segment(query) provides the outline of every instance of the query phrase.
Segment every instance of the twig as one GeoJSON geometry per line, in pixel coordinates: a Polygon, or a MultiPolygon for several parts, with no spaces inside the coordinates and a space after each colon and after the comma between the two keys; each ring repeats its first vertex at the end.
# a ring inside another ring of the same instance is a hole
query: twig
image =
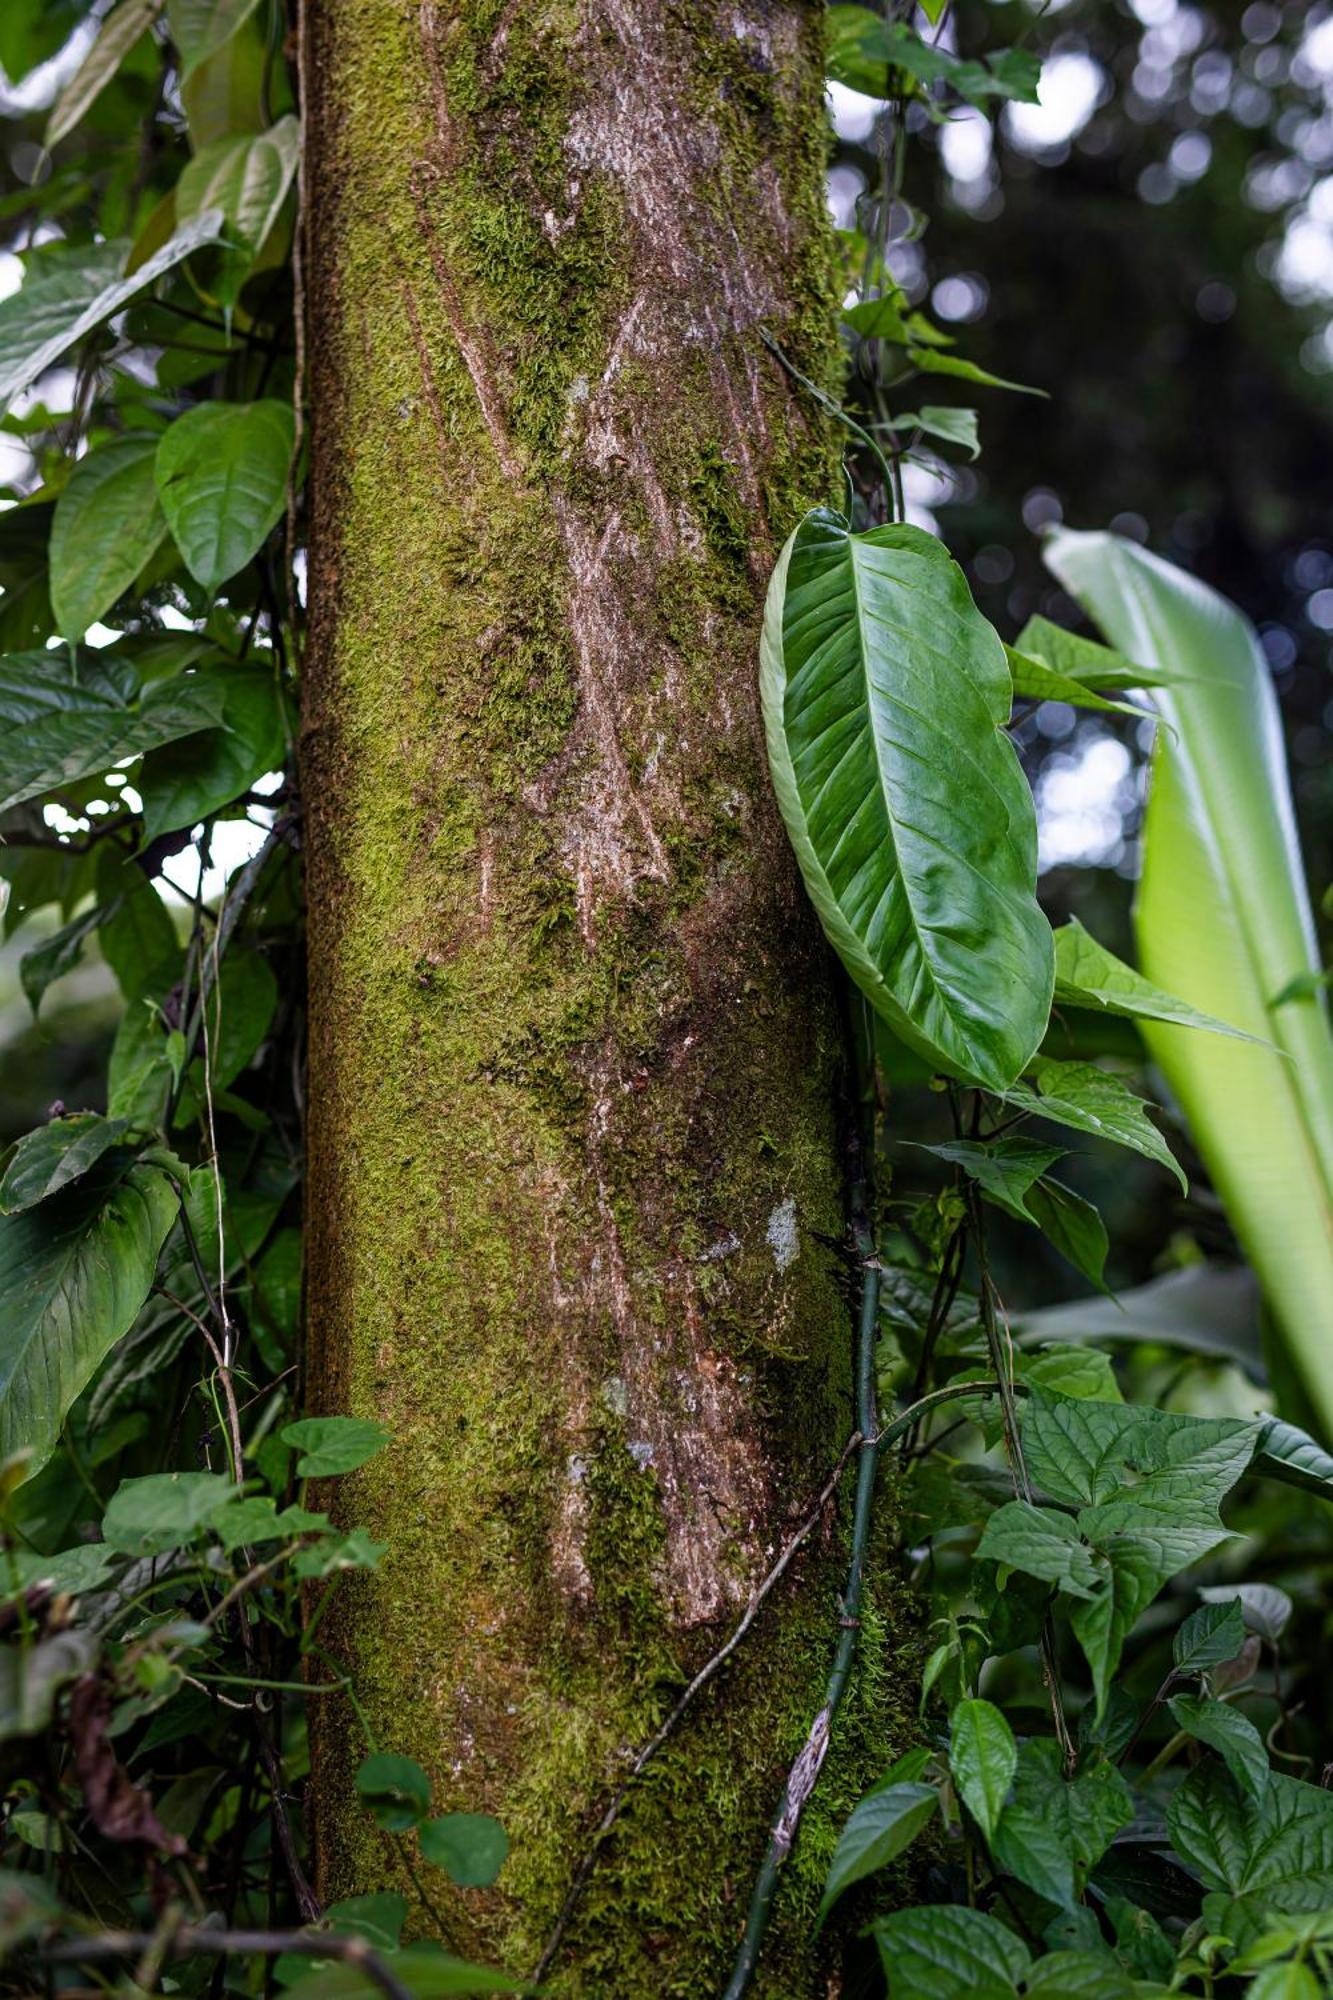
{"type": "MultiPolygon", "coordinates": [[[[274,1957],[289,1954],[319,1959],[337,1959],[356,1967],[391,2000],[412,2000],[411,1990],[398,1979],[383,1959],[360,1938],[327,1933],[225,1930],[204,1926],[184,1926],[166,1941],[166,1957],[175,1958],[206,1955],[274,1957]]],[[[163,1944],[161,1932],[110,1931],[94,1936],[48,1947],[41,1956],[49,1963],[74,1963],[135,1956],[163,1944]]]]}
{"type": "Polygon", "coordinates": [[[811,395],[821,409],[841,423],[862,444],[870,451],[879,465],[887,494],[895,491],[893,470],[887,457],[871,433],[858,423],[835,399],[795,367],[775,339],[762,327],[758,330],[765,345],[791,377],[811,395]]]}
{"type": "Polygon", "coordinates": [[[662,1725],[634,1759],[627,1776],[599,1822],[574,1877],[533,1974],[534,1982],[540,1982],[549,1970],[605,1840],[616,1823],[629,1796],[644,1770],[674,1733],[693,1702],[742,1643],[769,1595],[821,1518],[838,1485],[849,1458],[863,1441],[860,1432],[853,1432],[812,1507],[752,1595],[741,1619],[726,1641],[695,1674],[662,1725]]]}

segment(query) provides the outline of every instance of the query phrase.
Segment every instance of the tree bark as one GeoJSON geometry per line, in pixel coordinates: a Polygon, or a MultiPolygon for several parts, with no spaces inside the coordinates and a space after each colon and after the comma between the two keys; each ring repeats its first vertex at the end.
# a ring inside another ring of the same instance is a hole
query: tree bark
{"type": "MultiPolygon", "coordinates": [[[[375,1575],[351,1580],[327,1629],[383,1748],[413,1754],[434,1773],[437,1806],[498,1812],[513,1848],[497,1891],[445,1894],[454,1946],[529,1972],[600,1808],[693,1669],[716,1647],[829,1471],[851,1428],[851,1319],[836,1111],[841,1036],[826,959],[768,793],[754,661],[765,579],[781,536],[833,488],[837,460],[759,336],[767,328],[807,371],[829,369],[835,284],[823,204],[822,7],[776,0],[314,0],[307,30],[312,527],[304,782],[310,860],[309,1347],[315,1405],[382,1418],[394,1444],[344,1487],[341,1505],[388,1548],[375,1575]]],[[[601,1859],[547,1990],[628,2000],[704,1994],[731,1956],[777,1788],[811,1721],[836,1634],[842,1536],[835,1516],[795,1566],[737,1658],[651,1769],[601,1859]]],[[[806,1935],[836,1823],[894,1740],[890,1608],[869,1608],[861,1673],[792,1867],[764,1992],[797,1997],[832,1991],[806,1935]]],[[[333,1697],[316,1705],[315,1832],[325,1895],[405,1883],[399,1859],[351,1800],[360,1734],[333,1697]]]]}

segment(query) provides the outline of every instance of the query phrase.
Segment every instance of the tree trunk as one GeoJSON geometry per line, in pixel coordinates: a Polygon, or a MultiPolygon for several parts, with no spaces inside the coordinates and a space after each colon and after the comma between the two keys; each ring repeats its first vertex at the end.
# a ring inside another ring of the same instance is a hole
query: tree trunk
{"type": "MultiPolygon", "coordinates": [[[[768,0],[315,0],[308,29],[313,524],[304,782],[310,858],[310,1349],[316,1405],[382,1418],[394,1445],[344,1487],[343,1506],[388,1548],[377,1574],[348,1584],[327,1642],[352,1675],[381,1747],[417,1756],[435,1775],[437,1806],[498,1812],[513,1850],[497,1891],[446,1894],[454,1946],[529,1972],[599,1810],[690,1674],[718,1644],[831,1467],[851,1428],[851,1319],[836,1111],[841,1039],[826,960],[768,792],[756,690],[756,644],[766,571],[800,510],[835,490],[831,445],[760,340],[767,328],[805,370],[828,369],[835,288],[823,205],[822,6],[768,0]]],[[[777,1788],[812,1719],[836,1634],[842,1536],[832,1519],[644,1782],[600,1860],[548,1990],[621,2000],[706,1993],[733,1951],[777,1788]]],[[[884,1594],[868,1610],[861,1669],[789,1875],[763,1992],[792,1997],[831,1991],[805,1938],[834,1828],[894,1737],[884,1594]]],[[[360,1735],[336,1698],[324,1700],[315,1745],[315,1826],[325,1894],[405,1883],[398,1858],[351,1799],[360,1735]]]]}

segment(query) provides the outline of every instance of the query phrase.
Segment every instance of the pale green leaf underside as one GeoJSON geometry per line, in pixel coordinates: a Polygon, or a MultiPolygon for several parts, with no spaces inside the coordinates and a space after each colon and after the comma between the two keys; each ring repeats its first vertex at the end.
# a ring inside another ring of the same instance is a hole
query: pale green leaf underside
{"type": "Polygon", "coordinates": [[[1053,981],[1052,934],[1035,901],[1036,831],[1032,798],[1004,729],[1012,691],[1000,641],[973,605],[961,573],[935,538],[906,525],[852,535],[840,517],[821,509],[807,516],[784,550],[771,584],[761,651],[761,685],[774,786],[812,900],[848,972],[895,1031],[935,1068],[1001,1090],[1019,1075],[1045,1032],[1053,981]]]}

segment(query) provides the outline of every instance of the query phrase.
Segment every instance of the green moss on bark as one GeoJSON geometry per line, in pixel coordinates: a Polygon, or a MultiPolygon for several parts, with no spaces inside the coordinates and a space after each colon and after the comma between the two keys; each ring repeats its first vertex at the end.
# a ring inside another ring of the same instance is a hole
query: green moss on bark
{"type": "MultiPolygon", "coordinates": [[[[525,1969],[535,1958],[589,1828],[630,1758],[722,1635],[835,1458],[850,1425],[850,1322],[837,1260],[843,1200],[833,1118],[841,1049],[825,961],[769,798],[753,682],[765,567],[800,506],[827,497],[836,458],[758,339],[763,324],[815,373],[834,365],[815,26],[805,6],[592,4],[343,0],[312,20],[313,567],[304,775],[311,836],[311,1382],[325,1406],[379,1415],[396,1440],[341,1496],[388,1550],[378,1574],[352,1579],[326,1629],[381,1742],[433,1770],[439,1806],[489,1807],[510,1829],[513,1856],[497,1892],[448,1897],[453,1945],[525,1969]]],[[[698,1995],[728,1958],[777,1789],[816,1709],[836,1634],[840,1534],[807,1551],[738,1660],[652,1769],[602,1858],[549,1990],[569,1996],[698,1995]]],[[[898,1603],[874,1600],[861,1668],[784,1890],[768,1994],[822,1994],[831,1946],[805,1934],[837,1818],[900,1741],[898,1603]]],[[[320,1704],[314,1745],[319,1872],[330,1895],[397,1878],[399,1861],[349,1801],[360,1744],[333,1702],[320,1704]]]]}

